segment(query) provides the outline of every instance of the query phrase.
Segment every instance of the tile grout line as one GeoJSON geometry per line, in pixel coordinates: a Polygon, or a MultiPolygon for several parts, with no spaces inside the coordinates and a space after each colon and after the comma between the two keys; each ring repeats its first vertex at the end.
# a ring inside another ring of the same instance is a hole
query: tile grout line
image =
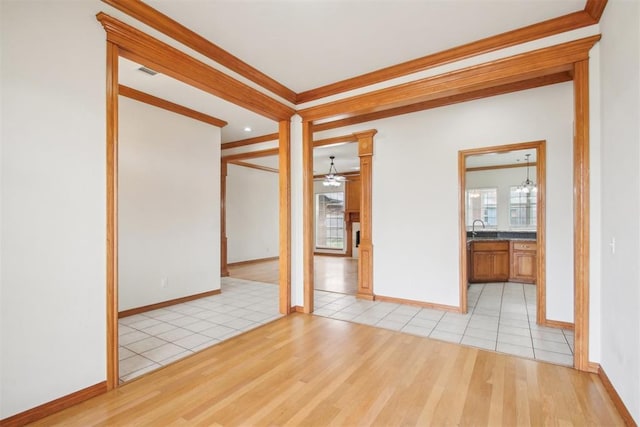
{"type": "Polygon", "coordinates": [[[497,348],[498,341],[500,334],[500,328],[502,316],[502,310],[504,291],[504,283],[502,283],[502,291],[500,295],[500,307],[498,313],[498,327],[496,337],[496,351],[498,351],[497,348]]]}
{"type": "MultiPolygon", "coordinates": [[[[522,286],[522,290],[525,307],[525,308],[527,315],[527,319],[530,341],[531,339],[531,346],[534,360],[538,360],[537,356],[536,355],[536,348],[535,344],[533,340],[531,325],[531,318],[527,302],[526,294],[524,289],[524,285],[520,285],[522,286]]],[[[536,301],[536,306],[537,304],[537,299],[536,301]]]]}
{"type": "MultiPolygon", "coordinates": [[[[474,306],[470,313],[468,309],[467,315],[468,314],[469,315],[469,319],[468,319],[462,334],[460,341],[461,344],[464,339],[465,339],[466,333],[470,323],[471,323],[471,319],[481,296],[484,291],[485,287],[485,285],[483,285],[482,290],[481,290],[475,305],[474,306]]],[[[468,292],[467,290],[467,304],[468,302],[468,292]]],[[[495,349],[495,344],[494,346],[494,351],[495,349]]]]}

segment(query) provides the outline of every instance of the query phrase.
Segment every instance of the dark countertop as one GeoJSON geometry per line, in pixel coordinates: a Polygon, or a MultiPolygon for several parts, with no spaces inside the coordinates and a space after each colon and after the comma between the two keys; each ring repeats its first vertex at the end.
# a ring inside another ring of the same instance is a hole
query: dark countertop
{"type": "Polygon", "coordinates": [[[538,239],[534,238],[499,238],[495,237],[493,238],[481,237],[478,237],[474,238],[467,238],[467,242],[480,241],[517,241],[534,242],[538,239]]]}
{"type": "Polygon", "coordinates": [[[537,239],[535,231],[484,231],[478,230],[474,238],[471,231],[467,231],[467,241],[489,241],[493,240],[498,241],[536,241],[537,239]]]}

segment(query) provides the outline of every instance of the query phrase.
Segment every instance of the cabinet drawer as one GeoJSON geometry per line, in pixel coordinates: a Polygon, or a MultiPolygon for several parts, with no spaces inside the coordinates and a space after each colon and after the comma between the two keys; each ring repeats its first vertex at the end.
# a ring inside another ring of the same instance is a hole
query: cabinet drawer
{"type": "Polygon", "coordinates": [[[518,251],[534,251],[538,248],[536,242],[532,241],[533,242],[513,242],[513,250],[518,251]]]}
{"type": "Polygon", "coordinates": [[[509,241],[472,241],[472,251],[508,251],[509,247],[509,241]]]}

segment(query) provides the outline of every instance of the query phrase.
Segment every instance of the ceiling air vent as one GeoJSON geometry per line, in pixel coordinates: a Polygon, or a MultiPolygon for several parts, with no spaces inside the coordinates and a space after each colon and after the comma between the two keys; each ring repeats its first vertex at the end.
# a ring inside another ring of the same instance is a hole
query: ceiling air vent
{"type": "Polygon", "coordinates": [[[151,76],[154,76],[159,73],[149,68],[142,66],[138,68],[138,70],[147,74],[151,76]]]}

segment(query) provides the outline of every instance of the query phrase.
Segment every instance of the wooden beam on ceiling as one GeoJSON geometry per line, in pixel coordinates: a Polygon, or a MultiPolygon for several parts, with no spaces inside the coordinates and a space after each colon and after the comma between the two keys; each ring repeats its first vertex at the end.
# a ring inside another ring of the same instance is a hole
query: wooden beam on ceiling
{"type": "Polygon", "coordinates": [[[602,15],[607,4],[607,0],[587,0],[584,11],[591,17],[594,21],[599,22],[602,15]]]}
{"type": "Polygon", "coordinates": [[[278,141],[279,137],[279,133],[274,133],[240,140],[234,141],[221,144],[222,150],[230,149],[265,142],[278,141]]]}
{"type": "Polygon", "coordinates": [[[146,93],[123,85],[119,85],[119,95],[160,108],[197,120],[219,127],[223,127],[229,124],[225,121],[183,106],[146,93]]]}
{"type": "Polygon", "coordinates": [[[269,149],[249,152],[230,155],[221,157],[221,162],[230,162],[240,160],[244,160],[253,158],[257,158],[271,156],[279,154],[279,148],[272,148],[274,149],[269,149]]]}
{"type": "Polygon", "coordinates": [[[313,131],[316,132],[353,125],[396,116],[440,107],[484,98],[499,95],[560,83],[571,81],[572,77],[570,72],[562,72],[555,74],[536,78],[528,80],[494,87],[446,97],[382,111],[364,114],[352,117],[316,124],[313,127],[313,131]]]}
{"type": "Polygon", "coordinates": [[[536,166],[538,162],[532,162],[528,163],[518,163],[514,164],[494,165],[490,166],[468,167],[464,170],[467,172],[473,172],[491,170],[501,169],[520,168],[526,168],[530,166],[536,166]]]}
{"type": "Polygon", "coordinates": [[[604,8],[605,0],[588,0],[586,11],[579,11],[531,25],[442,51],[416,59],[327,85],[299,93],[297,97],[297,104],[304,103],[400,77],[471,57],[561,33],[596,24],[598,15],[604,8]]]}
{"type": "Polygon", "coordinates": [[[148,67],[242,107],[273,120],[288,120],[296,112],[291,108],[273,99],[251,87],[230,77],[218,70],[193,58],[178,50],[110,16],[100,12],[97,17],[107,33],[107,40],[117,45],[121,56],[148,67]]]}
{"type": "Polygon", "coordinates": [[[589,50],[601,37],[597,35],[566,43],[541,49],[435,76],[426,78],[301,110],[297,113],[306,121],[323,120],[338,116],[350,117],[447,97],[528,80],[571,70],[574,62],[588,59],[589,50]]]}
{"type": "Polygon", "coordinates": [[[296,93],[260,71],[183,25],[141,1],[121,0],[101,0],[105,3],[121,11],[143,23],[155,29],[233,71],[288,101],[292,103],[296,103],[296,93]]]}
{"type": "Polygon", "coordinates": [[[357,138],[352,134],[348,134],[350,135],[346,135],[329,138],[318,140],[313,140],[313,147],[319,147],[328,145],[332,145],[342,143],[352,143],[357,142],[357,138]]]}
{"type": "Polygon", "coordinates": [[[265,166],[236,160],[237,161],[229,161],[228,163],[249,168],[251,168],[264,171],[276,173],[280,173],[278,169],[265,166]]]}

